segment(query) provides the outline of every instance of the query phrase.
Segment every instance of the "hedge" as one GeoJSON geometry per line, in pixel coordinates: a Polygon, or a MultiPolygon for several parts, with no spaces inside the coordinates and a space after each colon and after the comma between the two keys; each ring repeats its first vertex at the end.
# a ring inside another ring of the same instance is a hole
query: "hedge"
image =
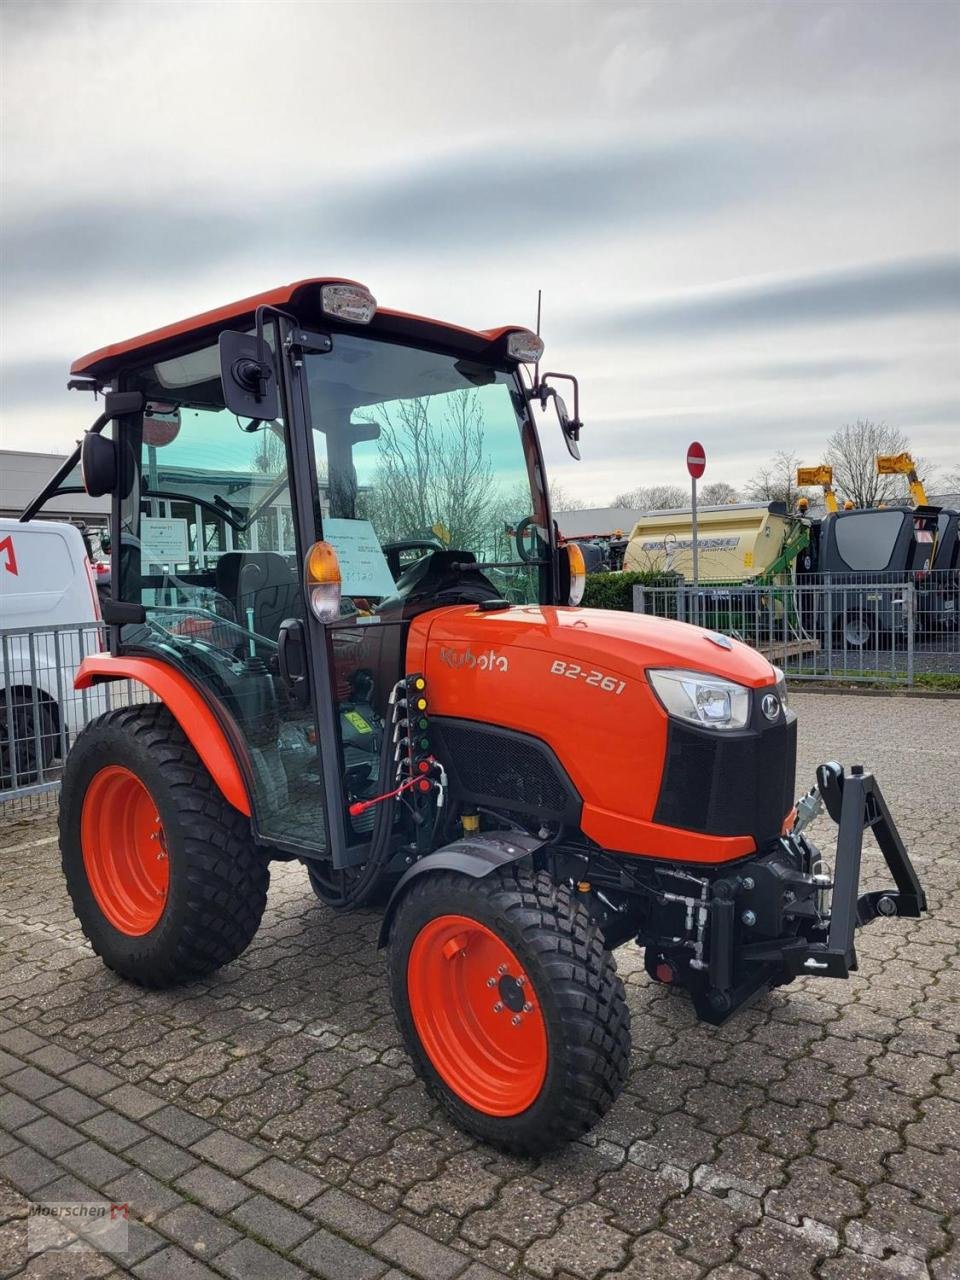
{"type": "Polygon", "coordinates": [[[586,607],[604,608],[631,612],[633,608],[633,587],[637,584],[652,587],[664,587],[675,586],[680,575],[658,571],[637,572],[602,572],[588,575],[582,604],[586,607]]]}

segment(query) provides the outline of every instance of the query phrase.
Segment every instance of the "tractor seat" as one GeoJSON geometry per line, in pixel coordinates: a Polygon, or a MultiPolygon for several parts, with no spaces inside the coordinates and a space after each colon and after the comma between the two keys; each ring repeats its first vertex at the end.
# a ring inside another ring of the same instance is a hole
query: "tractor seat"
{"type": "Polygon", "coordinates": [[[299,584],[285,557],[277,552],[233,551],[222,555],[217,562],[215,586],[217,591],[234,603],[238,623],[259,635],[276,641],[283,621],[287,618],[300,616],[303,611],[299,584]],[[252,609],[252,623],[249,613],[252,609]]]}

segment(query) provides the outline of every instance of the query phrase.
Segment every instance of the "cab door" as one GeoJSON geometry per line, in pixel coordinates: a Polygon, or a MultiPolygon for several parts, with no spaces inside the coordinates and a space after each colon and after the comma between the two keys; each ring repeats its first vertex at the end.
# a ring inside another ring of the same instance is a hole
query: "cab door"
{"type": "Polygon", "coordinates": [[[177,668],[205,694],[237,745],[251,795],[255,830],[261,842],[288,852],[326,856],[333,843],[327,813],[326,741],[316,708],[330,701],[316,696],[320,681],[307,671],[307,690],[295,687],[282,673],[281,644],[300,632],[306,659],[318,640],[306,617],[301,565],[314,530],[312,503],[292,481],[296,426],[283,408],[271,421],[243,420],[224,406],[216,345],[127,371],[123,388],[142,391],[147,398],[146,412],[121,422],[123,491],[113,567],[118,599],[143,605],[146,623],[124,626],[119,638],[123,650],[157,656],[177,668]]]}

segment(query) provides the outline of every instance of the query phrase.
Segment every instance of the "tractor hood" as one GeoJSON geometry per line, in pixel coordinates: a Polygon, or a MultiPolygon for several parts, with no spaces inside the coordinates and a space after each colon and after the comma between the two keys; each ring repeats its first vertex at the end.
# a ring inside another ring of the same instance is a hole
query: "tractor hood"
{"type": "Polygon", "coordinates": [[[521,606],[489,613],[468,605],[429,613],[413,622],[410,645],[415,645],[414,635],[444,649],[441,659],[451,669],[472,667],[471,656],[477,661],[509,655],[510,651],[542,655],[604,668],[604,672],[627,678],[640,678],[648,667],[678,667],[717,675],[755,688],[773,681],[773,669],[767,660],[748,646],[706,629],[652,616],[607,610],[548,606],[521,606]]]}
{"type": "MultiPolygon", "coordinates": [[[[645,676],[648,668],[680,668],[720,676],[753,689],[775,683],[775,674],[767,660],[749,647],[698,627],[648,616],[611,611],[547,606],[525,606],[486,611],[474,606],[453,606],[423,614],[411,623],[406,658],[406,671],[425,674],[430,714],[460,725],[462,733],[487,733],[490,726],[527,735],[548,747],[582,803],[581,830],[608,849],[707,860],[752,852],[754,841],[739,836],[723,840],[684,833],[682,854],[671,829],[653,822],[667,753],[668,717],[645,676]]],[[[489,757],[496,768],[498,747],[489,757]]]]}

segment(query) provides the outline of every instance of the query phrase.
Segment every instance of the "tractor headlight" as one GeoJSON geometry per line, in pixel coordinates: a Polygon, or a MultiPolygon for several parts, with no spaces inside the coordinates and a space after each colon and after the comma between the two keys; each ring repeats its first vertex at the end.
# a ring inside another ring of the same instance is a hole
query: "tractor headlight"
{"type": "Polygon", "coordinates": [[[684,670],[659,669],[646,671],[647,677],[655,693],[669,715],[675,718],[713,729],[724,730],[745,728],[749,720],[751,695],[746,687],[713,675],[684,670]]]}

